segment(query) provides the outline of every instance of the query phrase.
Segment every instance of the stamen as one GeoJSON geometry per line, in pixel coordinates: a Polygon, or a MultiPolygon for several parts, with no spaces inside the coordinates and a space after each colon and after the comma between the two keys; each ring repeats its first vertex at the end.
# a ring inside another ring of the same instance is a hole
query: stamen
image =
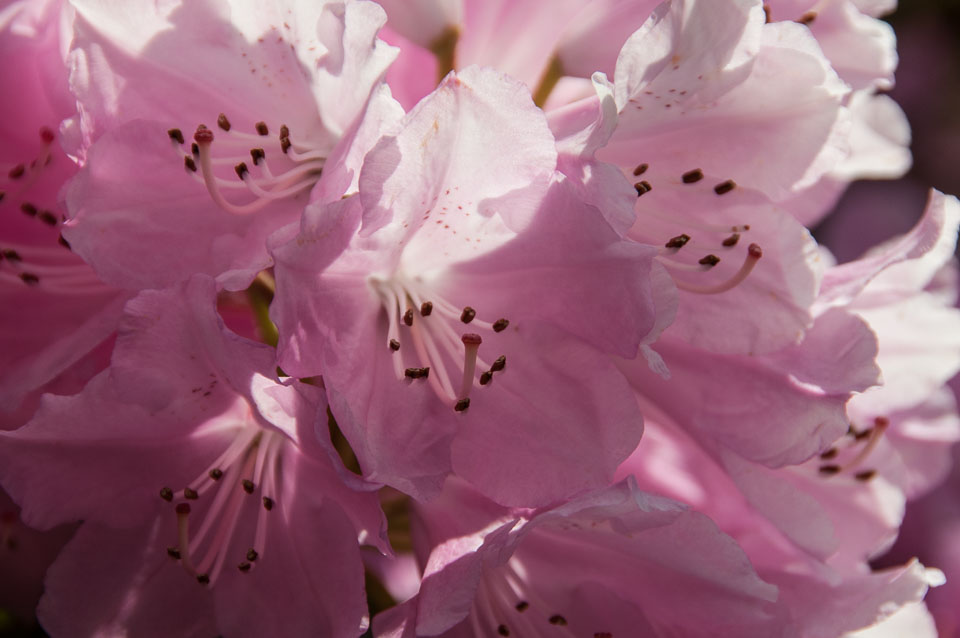
{"type": "Polygon", "coordinates": [[[505,318],[501,318],[493,323],[493,330],[498,333],[506,329],[509,325],[509,321],[505,318]]]}
{"type": "Polygon", "coordinates": [[[37,207],[30,203],[25,202],[20,205],[20,211],[29,216],[34,217],[37,215],[38,211],[37,207]]]}
{"type": "Polygon", "coordinates": [[[700,259],[698,262],[699,264],[712,267],[716,265],[720,262],[720,258],[712,254],[708,254],[700,259]]]}
{"type": "Polygon", "coordinates": [[[173,490],[168,487],[163,487],[159,493],[161,498],[168,502],[172,502],[174,495],[173,490]]]}
{"type": "Polygon", "coordinates": [[[638,197],[643,195],[646,193],[651,191],[652,187],[648,181],[644,180],[634,184],[634,187],[637,193],[638,197]]]}
{"type": "Polygon", "coordinates": [[[505,355],[502,355],[495,360],[490,368],[491,372],[497,372],[501,371],[505,369],[506,358],[505,355]]]}
{"type": "MultiPolygon", "coordinates": [[[[702,294],[717,294],[728,291],[740,284],[747,278],[762,256],[762,251],[759,245],[755,244],[750,244],[748,248],[748,253],[740,269],[728,280],[715,285],[697,285],[677,280],[674,281],[678,288],[687,292],[702,294]]],[[[704,263],[704,257],[699,263],[704,263]]]]}
{"type": "Polygon", "coordinates": [[[429,301],[425,301],[420,306],[420,314],[425,317],[431,315],[433,308],[433,304],[429,301]]]}
{"type": "Polygon", "coordinates": [[[732,191],[736,187],[736,183],[732,180],[727,180],[714,186],[714,192],[718,195],[723,195],[732,191]]]}
{"type": "Polygon", "coordinates": [[[635,176],[640,176],[648,170],[649,164],[645,163],[640,164],[634,169],[633,174],[635,176]]]}
{"type": "Polygon", "coordinates": [[[812,23],[817,17],[817,12],[813,11],[808,11],[795,21],[801,24],[808,25],[812,23]]]}
{"type": "Polygon", "coordinates": [[[390,349],[394,351],[399,351],[400,347],[400,343],[398,340],[394,339],[390,339],[389,344],[390,349]]]}
{"type": "Polygon", "coordinates": [[[255,166],[259,165],[260,161],[265,159],[265,150],[262,148],[254,148],[250,150],[252,161],[255,166]]]}
{"type": "Polygon", "coordinates": [[[8,175],[9,179],[18,179],[24,175],[26,171],[26,168],[24,164],[18,164],[9,170],[8,175]]]}
{"type": "Polygon", "coordinates": [[[230,131],[231,125],[227,117],[224,113],[220,113],[218,117],[217,123],[220,128],[225,131],[230,131]]]}
{"type": "Polygon", "coordinates": [[[691,237],[686,234],[682,234],[672,238],[665,243],[666,248],[674,249],[678,249],[683,247],[690,241],[691,237]]]}
{"type": "Polygon", "coordinates": [[[181,130],[177,128],[172,128],[167,131],[169,138],[173,141],[180,145],[185,144],[185,139],[181,130]]]}
{"type": "Polygon", "coordinates": [[[740,238],[740,233],[734,233],[722,241],[722,245],[725,247],[731,247],[735,246],[738,242],[740,238]]]}
{"type": "Polygon", "coordinates": [[[460,321],[466,324],[470,323],[476,316],[476,311],[472,307],[467,306],[463,310],[460,317],[460,321]]]}
{"type": "Polygon", "coordinates": [[[266,136],[270,134],[266,123],[261,121],[256,123],[255,127],[258,134],[262,136],[266,136]]]}
{"type": "Polygon", "coordinates": [[[549,618],[549,623],[553,625],[561,626],[565,626],[568,624],[565,618],[562,615],[556,614],[549,618]]]}
{"type": "Polygon", "coordinates": [[[485,371],[480,375],[480,379],[479,381],[481,385],[487,385],[492,379],[493,375],[491,371],[485,371]]]}
{"type": "Polygon", "coordinates": [[[430,369],[429,367],[413,367],[409,368],[406,368],[404,372],[405,376],[412,379],[428,378],[430,369]]]}
{"type": "Polygon", "coordinates": [[[682,175],[682,182],[685,184],[689,184],[698,182],[703,179],[704,175],[701,169],[697,168],[687,172],[682,175]]]}
{"type": "Polygon", "coordinates": [[[407,309],[403,316],[403,320],[404,324],[408,326],[412,326],[413,322],[414,314],[412,309],[407,309]]]}

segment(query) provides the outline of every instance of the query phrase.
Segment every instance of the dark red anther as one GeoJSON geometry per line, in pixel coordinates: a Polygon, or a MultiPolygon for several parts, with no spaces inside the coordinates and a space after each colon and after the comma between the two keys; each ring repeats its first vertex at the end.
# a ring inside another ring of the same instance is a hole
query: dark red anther
{"type": "Polygon", "coordinates": [[[462,412],[468,409],[470,405],[470,398],[463,398],[456,401],[454,408],[456,412],[462,412]]]}
{"type": "Polygon", "coordinates": [[[699,259],[698,263],[709,267],[713,267],[720,262],[720,258],[713,254],[709,254],[699,259]]]}
{"type": "Polygon", "coordinates": [[[203,125],[200,125],[196,130],[194,137],[194,141],[198,144],[211,144],[214,140],[214,132],[203,125]]]}
{"type": "Polygon", "coordinates": [[[549,623],[554,625],[561,626],[567,626],[567,620],[562,615],[556,614],[548,619],[549,623]]]}
{"type": "Polygon", "coordinates": [[[39,131],[40,137],[43,143],[48,145],[53,143],[55,139],[55,134],[50,128],[46,127],[41,127],[39,131]]]}
{"type": "Polygon", "coordinates": [[[196,500],[199,495],[197,491],[188,487],[184,489],[184,498],[191,500],[196,500]]]}
{"type": "Polygon", "coordinates": [[[181,560],[181,555],[180,551],[178,547],[168,547],[167,550],[168,556],[177,560],[181,560]]]}
{"type": "Polygon", "coordinates": [[[704,175],[701,169],[697,168],[687,172],[682,175],[682,179],[683,183],[688,184],[695,183],[703,179],[704,175]]]}
{"type": "Polygon", "coordinates": [[[803,14],[796,22],[801,24],[808,25],[812,23],[817,17],[818,13],[814,11],[810,11],[803,14]]]}
{"type": "Polygon", "coordinates": [[[648,164],[643,163],[640,164],[634,169],[633,174],[635,176],[640,176],[648,170],[648,164]]]}
{"type": "Polygon", "coordinates": [[[191,154],[195,157],[199,157],[200,152],[199,150],[199,146],[196,142],[192,142],[194,143],[191,143],[191,154]]]}
{"type": "Polygon", "coordinates": [[[494,331],[498,333],[506,329],[509,325],[509,321],[505,318],[501,318],[494,322],[492,326],[494,331]]]}
{"type": "Polygon", "coordinates": [[[287,137],[281,137],[280,140],[282,153],[286,154],[288,150],[291,146],[291,140],[287,137]]]}
{"type": "Polygon", "coordinates": [[[413,309],[407,309],[403,316],[403,320],[404,324],[408,326],[412,326],[414,317],[413,309]]]}
{"type": "Polygon", "coordinates": [[[174,494],[172,489],[168,487],[163,487],[159,493],[161,498],[169,502],[173,501],[174,494]]]}
{"type": "Polygon", "coordinates": [[[279,137],[282,138],[288,138],[290,133],[289,129],[287,125],[281,125],[280,130],[279,137]]]}
{"type": "Polygon", "coordinates": [[[491,371],[484,371],[480,376],[479,381],[481,385],[487,385],[492,379],[493,375],[491,371]]]}
{"type": "Polygon", "coordinates": [[[39,284],[39,277],[32,273],[23,272],[19,276],[24,283],[31,286],[39,284]]]}
{"type": "Polygon", "coordinates": [[[10,249],[6,249],[1,251],[0,250],[0,254],[4,258],[10,261],[15,262],[19,262],[23,260],[17,251],[10,249]]]}
{"type": "Polygon", "coordinates": [[[496,359],[491,366],[491,372],[498,372],[504,370],[506,361],[505,355],[502,355],[496,359]]]}
{"type": "Polygon", "coordinates": [[[510,632],[507,626],[503,624],[500,624],[497,629],[498,635],[506,637],[510,636],[510,632]]]}
{"type": "Polygon", "coordinates": [[[170,139],[182,145],[186,141],[181,130],[177,128],[173,128],[166,131],[170,139]]]}
{"type": "Polygon", "coordinates": [[[210,579],[208,574],[200,574],[195,578],[197,578],[197,582],[202,585],[206,585],[210,583],[210,579]]]}
{"type": "Polygon", "coordinates": [[[237,175],[242,180],[249,171],[249,170],[245,162],[239,162],[234,168],[237,175]]]}
{"type": "Polygon", "coordinates": [[[58,222],[57,218],[52,212],[47,210],[43,210],[38,213],[37,218],[44,223],[50,226],[56,226],[58,222]]]}
{"type": "Polygon", "coordinates": [[[255,166],[259,164],[260,160],[265,159],[265,150],[262,148],[254,148],[250,150],[250,154],[253,162],[255,166]]]}
{"type": "Polygon", "coordinates": [[[21,204],[20,209],[23,213],[33,217],[37,215],[38,211],[37,207],[30,203],[26,202],[21,204]]]}
{"type": "Polygon", "coordinates": [[[420,314],[425,317],[430,315],[433,309],[433,305],[431,301],[426,301],[421,304],[420,309],[420,314]]]}
{"type": "Polygon", "coordinates": [[[18,164],[9,170],[8,175],[9,179],[17,179],[23,176],[26,170],[25,164],[18,164]]]}
{"type": "Polygon", "coordinates": [[[193,157],[188,156],[184,156],[184,163],[185,169],[191,172],[197,172],[198,169],[195,161],[193,157]]]}
{"type": "Polygon", "coordinates": [[[217,123],[220,128],[225,131],[229,131],[231,127],[231,124],[227,117],[224,113],[220,113],[217,120],[217,123]]]}
{"type": "Polygon", "coordinates": [[[854,475],[856,480],[864,482],[868,481],[872,479],[877,475],[877,471],[875,469],[872,469],[859,472],[854,475]]]}
{"type": "Polygon", "coordinates": [[[246,554],[246,559],[251,562],[255,562],[259,556],[255,549],[251,548],[246,554]]]}
{"type": "Polygon", "coordinates": [[[831,476],[836,474],[840,472],[842,468],[838,465],[832,464],[824,465],[819,467],[820,474],[827,476],[831,476]]]}
{"type": "Polygon", "coordinates": [[[730,192],[736,187],[736,183],[732,180],[728,180],[715,185],[714,190],[717,195],[722,195],[730,192]]]}
{"type": "Polygon", "coordinates": [[[472,307],[466,306],[463,310],[460,317],[460,321],[466,324],[470,323],[474,319],[476,315],[476,311],[472,307]]]}
{"type": "Polygon", "coordinates": [[[212,480],[217,481],[221,479],[223,475],[223,471],[217,468],[210,469],[209,476],[212,480]]]}
{"type": "Polygon", "coordinates": [[[644,180],[634,184],[634,187],[637,193],[638,197],[643,195],[648,192],[652,191],[652,187],[649,182],[644,180]]]}
{"type": "Polygon", "coordinates": [[[724,247],[731,247],[735,246],[738,242],[740,238],[740,233],[734,233],[726,238],[721,242],[724,247]]]}
{"type": "Polygon", "coordinates": [[[761,258],[763,254],[761,247],[755,243],[751,243],[748,247],[748,253],[751,258],[757,259],[761,258]]]}
{"type": "Polygon", "coordinates": [[[273,499],[269,497],[264,496],[262,500],[263,504],[265,510],[270,511],[273,509],[274,503],[273,499]]]}
{"type": "Polygon", "coordinates": [[[256,123],[255,126],[257,133],[262,136],[266,136],[269,135],[269,130],[265,122],[261,121],[256,123]]]}
{"type": "Polygon", "coordinates": [[[252,480],[246,479],[242,479],[241,483],[243,491],[248,494],[252,494],[255,489],[255,485],[252,480]]]}
{"type": "Polygon", "coordinates": [[[839,452],[838,448],[831,448],[820,454],[820,458],[825,460],[829,460],[834,458],[838,456],[839,452]]]}
{"type": "Polygon", "coordinates": [[[398,340],[394,339],[390,339],[389,344],[390,349],[393,351],[398,351],[400,348],[400,343],[398,340]]]}
{"type": "Polygon", "coordinates": [[[685,234],[681,234],[672,238],[665,243],[665,248],[677,249],[681,248],[687,244],[691,239],[689,235],[685,234]]]}
{"type": "Polygon", "coordinates": [[[520,601],[515,605],[515,609],[519,612],[523,612],[529,608],[529,603],[526,601],[520,601]]]}
{"type": "Polygon", "coordinates": [[[405,368],[405,377],[412,379],[428,378],[430,369],[429,367],[425,367],[419,368],[413,367],[415,368],[405,368]]]}
{"type": "Polygon", "coordinates": [[[245,561],[238,564],[238,569],[243,573],[245,573],[249,572],[252,566],[251,563],[245,561]]]}

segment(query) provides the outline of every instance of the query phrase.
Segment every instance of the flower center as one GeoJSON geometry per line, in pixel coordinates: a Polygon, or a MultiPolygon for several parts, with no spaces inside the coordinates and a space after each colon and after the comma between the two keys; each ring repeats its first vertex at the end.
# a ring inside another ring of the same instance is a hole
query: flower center
{"type": "MultiPolygon", "coordinates": [[[[485,571],[484,576],[480,581],[470,620],[475,636],[502,636],[506,637],[549,636],[573,638],[577,636],[569,625],[567,616],[539,595],[536,588],[527,583],[526,571],[520,562],[514,557],[506,565],[485,571]]],[[[601,631],[592,633],[593,638],[614,638],[610,632],[601,631]]]]}
{"type": "MultiPolygon", "coordinates": [[[[741,234],[751,231],[748,224],[723,225],[701,223],[691,220],[684,220],[679,223],[677,219],[663,215],[654,210],[643,209],[644,218],[661,226],[682,226],[684,232],[668,239],[660,250],[658,260],[667,267],[678,289],[697,294],[717,294],[731,290],[745,281],[764,253],[757,243],[750,243],[747,247],[740,266],[734,273],[727,272],[726,276],[702,275],[699,281],[684,273],[703,273],[714,271],[723,260],[714,251],[699,257],[688,258],[689,249],[681,251],[692,239],[691,233],[700,235],[700,240],[721,254],[742,251],[741,234]]],[[[695,185],[705,178],[702,169],[696,168],[681,174],[680,181],[685,185],[695,185]]],[[[728,179],[713,186],[714,193],[718,196],[726,195],[737,188],[736,182],[728,179]]],[[[648,180],[639,180],[634,185],[638,198],[652,191],[653,187],[648,180]]],[[[649,164],[641,163],[633,171],[633,175],[638,178],[648,172],[649,164]]]]}
{"type": "Polygon", "coordinates": [[[870,455],[879,443],[889,426],[889,420],[884,417],[876,417],[873,426],[862,430],[858,430],[851,426],[845,439],[839,444],[832,447],[820,455],[821,464],[818,469],[820,476],[827,478],[843,473],[853,472],[854,479],[865,482],[875,477],[877,473],[877,469],[862,469],[856,471],[870,455]]]}
{"type": "Polygon", "coordinates": [[[221,572],[234,537],[238,531],[240,516],[252,498],[258,502],[257,520],[252,543],[237,568],[244,573],[249,572],[265,552],[268,517],[276,502],[278,466],[284,440],[281,434],[256,427],[248,427],[241,431],[222,454],[179,492],[164,486],[160,491],[161,498],[175,505],[178,528],[178,545],[167,548],[168,555],[180,562],[186,571],[204,585],[213,585],[221,572]],[[191,533],[191,519],[200,518],[199,528],[191,533]],[[211,492],[211,496],[200,500],[206,494],[211,492]]]}
{"type": "Polygon", "coordinates": [[[276,201],[293,197],[312,188],[321,175],[326,159],[326,152],[292,140],[287,125],[280,126],[278,136],[271,136],[269,126],[263,121],[255,125],[256,134],[244,133],[234,129],[225,114],[219,114],[215,153],[214,148],[215,132],[202,124],[197,127],[189,155],[184,155],[181,149],[186,143],[182,131],[176,128],[170,129],[167,133],[177,153],[182,155],[186,171],[206,187],[212,199],[224,210],[233,214],[246,215],[254,213],[276,201]],[[225,191],[247,191],[243,202],[230,201],[237,198],[226,196],[225,191]]]}
{"type": "Polygon", "coordinates": [[[425,380],[441,400],[460,412],[469,408],[471,391],[476,387],[489,385],[494,374],[505,370],[506,358],[502,355],[489,364],[478,355],[485,333],[489,339],[509,326],[508,319],[501,318],[491,323],[478,319],[476,310],[469,306],[458,308],[438,295],[431,295],[420,282],[404,277],[396,276],[388,280],[371,277],[370,282],[380,298],[387,317],[386,345],[390,352],[395,374],[399,380],[413,383],[420,379],[425,380]],[[461,332],[461,325],[470,327],[470,332],[461,332]]]}
{"type": "Polygon", "coordinates": [[[58,231],[63,219],[54,211],[46,209],[31,201],[30,192],[53,160],[52,146],[56,136],[50,128],[42,127],[39,132],[41,147],[39,153],[32,160],[5,167],[6,181],[0,185],[0,207],[7,205],[18,207],[21,213],[31,220],[24,226],[19,223],[11,224],[0,233],[0,284],[37,287],[48,293],[66,296],[73,296],[103,293],[107,288],[94,273],[91,267],[70,251],[70,246],[58,231]],[[22,241],[27,238],[41,240],[38,242],[22,241]]]}

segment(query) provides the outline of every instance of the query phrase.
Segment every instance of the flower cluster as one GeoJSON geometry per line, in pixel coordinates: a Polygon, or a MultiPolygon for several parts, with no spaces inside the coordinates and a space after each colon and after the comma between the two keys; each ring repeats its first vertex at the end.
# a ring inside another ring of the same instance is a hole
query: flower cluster
{"type": "Polygon", "coordinates": [[[896,59],[892,30],[879,18],[893,3],[862,0],[381,0],[123,2],[119,0],[23,0],[0,9],[0,49],[4,54],[0,250],[0,425],[0,557],[16,567],[16,587],[34,589],[47,568],[36,617],[52,636],[520,637],[771,636],[806,637],[936,635],[922,597],[944,574],[915,560],[883,570],[870,566],[895,540],[907,502],[935,488],[949,473],[960,417],[946,383],[960,368],[960,319],[955,251],[959,201],[935,191],[914,230],[841,265],[808,233],[854,179],[900,176],[910,164],[906,118],[889,96],[896,59]]]}

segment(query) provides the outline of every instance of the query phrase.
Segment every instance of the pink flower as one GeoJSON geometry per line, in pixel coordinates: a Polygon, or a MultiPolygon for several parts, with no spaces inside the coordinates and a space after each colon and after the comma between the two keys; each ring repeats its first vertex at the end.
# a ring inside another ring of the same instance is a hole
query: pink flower
{"type": "Polygon", "coordinates": [[[67,202],[72,218],[64,234],[106,281],[128,288],[163,287],[204,271],[232,290],[245,288],[257,272],[271,264],[264,242],[270,233],[298,219],[331,156],[343,154],[339,142],[351,143],[370,97],[389,101],[389,95],[374,90],[396,52],[374,37],[386,17],[378,6],[365,0],[315,3],[309,7],[283,2],[243,9],[222,0],[208,3],[171,3],[149,8],[78,2],[71,65],[71,82],[82,108],[77,126],[84,138],[76,152],[86,158],[86,165],[68,190],[67,202]]]}
{"type": "Polygon", "coordinates": [[[393,638],[436,635],[478,638],[490,636],[648,636],[771,636],[792,635],[776,605],[777,589],[759,578],[740,548],[708,519],[676,502],[639,491],[631,479],[548,509],[512,511],[498,507],[452,480],[438,500],[415,507],[418,536],[425,540],[419,552],[426,565],[418,596],[374,619],[375,636],[393,638]]]}
{"type": "Polygon", "coordinates": [[[348,485],[316,438],[315,427],[325,422],[324,400],[318,387],[272,380],[273,349],[242,339],[224,329],[215,312],[213,280],[198,277],[183,288],[143,293],[128,304],[111,366],[74,397],[46,396],[34,419],[18,431],[0,434],[0,481],[22,506],[24,522],[41,529],[80,518],[85,522],[50,571],[38,615],[51,634],[115,635],[119,633],[166,636],[204,633],[259,637],[266,634],[356,636],[367,622],[358,539],[383,547],[381,514],[374,495],[353,489],[362,485],[355,479],[348,485]]]}
{"type": "Polygon", "coordinates": [[[443,477],[452,470],[501,503],[533,505],[547,503],[609,480],[610,472],[638,440],[641,420],[628,388],[603,353],[630,358],[659,331],[661,316],[669,313],[671,291],[651,290],[650,278],[660,276],[652,248],[623,241],[597,210],[579,198],[573,185],[556,172],[556,149],[544,118],[521,85],[493,71],[472,68],[451,77],[409,114],[395,137],[385,137],[366,157],[357,195],[331,205],[308,208],[300,233],[275,251],[278,290],[272,314],[280,330],[280,366],[294,376],[323,375],[333,413],[357,454],[367,479],[388,483],[420,498],[438,492],[443,477]]]}
{"type": "Polygon", "coordinates": [[[101,354],[90,354],[112,334],[127,296],[104,284],[59,235],[65,215],[59,199],[61,187],[78,169],[61,149],[57,133],[61,120],[77,112],[67,89],[67,78],[61,51],[62,19],[60,2],[35,2],[9,6],[0,29],[0,51],[9,69],[0,81],[0,92],[17,98],[0,101],[0,165],[0,213],[4,219],[0,239],[0,342],[0,429],[21,424],[30,414],[43,386],[54,391],[76,390],[107,362],[101,354]]]}

